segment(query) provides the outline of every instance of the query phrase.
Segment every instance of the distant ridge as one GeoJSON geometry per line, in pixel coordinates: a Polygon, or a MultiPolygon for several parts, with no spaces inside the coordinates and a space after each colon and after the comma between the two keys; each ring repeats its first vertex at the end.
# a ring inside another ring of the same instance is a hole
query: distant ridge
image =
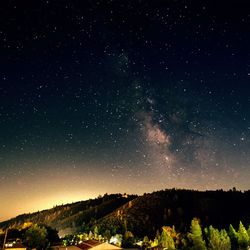
{"type": "Polygon", "coordinates": [[[105,194],[104,196],[94,199],[90,199],[85,201],[81,201],[69,204],[62,205],[56,206],[50,209],[45,210],[32,213],[24,214],[18,216],[9,220],[0,223],[0,230],[7,227],[14,228],[21,228],[25,223],[30,222],[40,224],[45,224],[54,228],[58,230],[60,235],[71,234],[82,230],[87,229],[88,225],[92,225],[99,219],[110,213],[119,207],[125,204],[136,197],[135,195],[109,194],[111,195],[105,194]]]}
{"type": "Polygon", "coordinates": [[[133,232],[136,236],[154,235],[156,231],[164,225],[175,226],[176,230],[188,231],[192,218],[197,217],[201,220],[202,225],[206,226],[211,224],[219,228],[226,228],[231,224],[238,225],[239,219],[248,225],[250,221],[250,206],[247,205],[250,199],[250,191],[243,192],[232,190],[226,192],[221,190],[215,191],[199,191],[171,189],[169,190],[163,190],[140,196],[116,194],[107,195],[94,199],[54,207],[54,208],[34,213],[20,215],[10,220],[0,223],[0,228],[12,227],[16,228],[21,227],[26,222],[39,223],[47,225],[57,229],[60,235],[92,230],[96,224],[101,232],[109,229],[111,233],[123,233],[128,230],[133,232]]]}

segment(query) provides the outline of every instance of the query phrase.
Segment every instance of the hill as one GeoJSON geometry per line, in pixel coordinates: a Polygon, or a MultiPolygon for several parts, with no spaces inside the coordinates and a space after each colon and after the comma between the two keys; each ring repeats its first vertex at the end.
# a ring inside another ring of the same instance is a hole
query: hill
{"type": "Polygon", "coordinates": [[[95,199],[90,199],[86,201],[82,201],[70,204],[55,206],[54,208],[33,213],[25,214],[20,215],[12,219],[0,223],[0,229],[8,227],[13,228],[22,228],[26,222],[26,224],[30,222],[32,223],[45,224],[49,226],[58,230],[60,235],[71,234],[76,232],[81,231],[89,230],[91,226],[95,224],[97,220],[101,218],[110,213],[124,204],[135,198],[137,196],[131,195],[113,194],[109,195],[105,194],[103,197],[99,197],[95,199]]]}
{"type": "Polygon", "coordinates": [[[250,199],[250,192],[228,191],[226,192],[221,190],[215,191],[202,191],[180,190],[173,189],[171,190],[160,191],[149,194],[145,194],[134,199],[98,221],[99,228],[119,228],[120,231],[124,231],[124,229],[131,231],[138,236],[143,236],[145,235],[154,236],[157,229],[160,229],[163,225],[174,226],[179,231],[186,232],[189,230],[191,220],[195,217],[200,219],[203,226],[207,226],[211,224],[218,228],[228,228],[230,223],[236,226],[238,226],[240,220],[249,226],[250,218],[250,207],[247,205],[250,199]]]}
{"type": "Polygon", "coordinates": [[[100,233],[104,233],[108,228],[112,234],[119,233],[123,233],[128,230],[133,232],[136,236],[154,236],[156,231],[164,225],[175,226],[176,229],[184,232],[189,230],[191,220],[195,217],[199,218],[204,227],[211,224],[218,228],[228,228],[230,223],[237,226],[240,220],[247,225],[249,225],[250,217],[250,207],[247,205],[250,199],[250,191],[243,192],[235,191],[203,191],[181,190],[171,189],[138,196],[131,195],[125,196],[120,194],[106,195],[98,198],[60,206],[47,210],[30,214],[25,214],[4,222],[0,223],[0,228],[9,227],[22,227],[24,222],[42,223],[57,229],[61,235],[83,231],[87,232],[97,225],[100,233]]]}

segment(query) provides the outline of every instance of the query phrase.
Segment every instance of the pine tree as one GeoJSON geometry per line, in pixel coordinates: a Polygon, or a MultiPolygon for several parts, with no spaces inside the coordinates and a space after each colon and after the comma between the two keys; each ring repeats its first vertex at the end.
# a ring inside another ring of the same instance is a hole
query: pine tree
{"type": "Polygon", "coordinates": [[[220,234],[218,229],[212,228],[214,227],[210,225],[208,229],[206,227],[205,232],[207,236],[208,242],[208,249],[211,250],[217,250],[221,248],[219,248],[220,246],[220,234]]]}
{"type": "Polygon", "coordinates": [[[150,242],[148,236],[144,236],[142,244],[143,248],[146,249],[150,247],[150,242]]]}
{"type": "Polygon", "coordinates": [[[98,228],[96,225],[94,228],[94,239],[97,240],[98,240],[99,232],[98,228]]]}
{"type": "Polygon", "coordinates": [[[249,226],[247,231],[250,238],[250,226],[249,226]]]}
{"type": "Polygon", "coordinates": [[[232,225],[233,224],[230,224],[228,234],[230,238],[232,246],[236,247],[238,243],[238,234],[232,225]]]}
{"type": "Polygon", "coordinates": [[[205,250],[207,249],[206,246],[204,239],[203,241],[202,230],[197,219],[193,219],[191,223],[191,228],[190,226],[191,233],[188,234],[189,240],[190,238],[193,244],[194,245],[190,248],[193,250],[205,250]]]}
{"type": "Polygon", "coordinates": [[[241,249],[247,249],[247,248],[249,245],[250,241],[249,236],[246,229],[245,228],[242,222],[240,221],[239,225],[238,236],[238,245],[239,245],[241,249]]]}
{"type": "Polygon", "coordinates": [[[211,226],[207,229],[205,229],[208,241],[208,249],[211,250],[230,250],[231,248],[231,244],[229,236],[228,236],[226,231],[224,230],[219,231],[219,230],[214,228],[211,226]]]}
{"type": "Polygon", "coordinates": [[[160,242],[161,247],[165,248],[166,249],[175,249],[175,246],[174,241],[170,233],[169,233],[164,230],[163,230],[161,235],[160,242]]]}
{"type": "Polygon", "coordinates": [[[220,246],[221,248],[219,249],[224,250],[231,250],[231,242],[229,237],[225,229],[222,229],[220,232],[221,242],[221,246],[220,246]]]}
{"type": "Polygon", "coordinates": [[[89,240],[93,239],[93,235],[92,231],[89,231],[89,235],[88,236],[89,240]]]}

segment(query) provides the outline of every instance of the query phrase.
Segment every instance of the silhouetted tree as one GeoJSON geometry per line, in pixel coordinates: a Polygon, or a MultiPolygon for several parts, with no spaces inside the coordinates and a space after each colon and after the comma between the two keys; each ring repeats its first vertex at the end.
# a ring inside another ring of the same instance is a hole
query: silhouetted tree
{"type": "Polygon", "coordinates": [[[134,240],[134,236],[132,232],[130,231],[126,231],[123,238],[122,246],[128,248],[132,248],[133,246],[134,240]]]}
{"type": "Polygon", "coordinates": [[[61,242],[60,241],[60,239],[58,235],[58,231],[48,226],[44,225],[45,229],[46,227],[47,233],[47,238],[50,244],[57,243],[61,242]]]}
{"type": "Polygon", "coordinates": [[[44,226],[40,226],[36,224],[31,227],[25,232],[25,241],[28,247],[28,248],[32,249],[33,248],[40,249],[44,249],[46,248],[48,244],[47,235],[47,231],[45,227],[44,226]]]}

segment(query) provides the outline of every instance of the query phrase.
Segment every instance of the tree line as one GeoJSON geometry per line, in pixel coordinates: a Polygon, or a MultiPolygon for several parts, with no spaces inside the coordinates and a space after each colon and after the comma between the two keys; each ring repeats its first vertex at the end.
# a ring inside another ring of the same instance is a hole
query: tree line
{"type": "Polygon", "coordinates": [[[225,229],[217,229],[211,225],[202,229],[200,219],[194,218],[191,223],[189,231],[185,233],[176,231],[174,226],[163,226],[161,230],[157,230],[155,237],[151,239],[147,236],[144,236],[143,239],[136,236],[131,231],[127,231],[123,234],[118,234],[112,235],[109,229],[106,229],[101,235],[97,226],[93,227],[93,230],[86,232],[73,235],[68,235],[64,237],[63,242],[65,246],[78,244],[86,240],[92,239],[104,242],[104,241],[109,242],[118,246],[126,248],[137,247],[144,250],[154,249],[155,250],[161,249],[172,250],[176,249],[191,250],[245,250],[250,249],[250,225],[247,230],[241,221],[240,221],[237,229],[235,229],[231,223],[227,230],[225,229]]]}
{"type": "Polygon", "coordinates": [[[245,250],[250,249],[250,225],[248,231],[240,220],[239,225],[237,230],[230,224],[228,230],[224,229],[220,229],[215,228],[211,225],[203,229],[199,219],[195,218],[191,222],[190,230],[186,233],[182,233],[176,232],[174,227],[162,227],[161,233],[157,232],[155,237],[153,240],[149,240],[147,236],[144,237],[142,244],[142,248],[145,249],[160,248],[172,250],[174,249],[197,250],[245,250]]]}
{"type": "Polygon", "coordinates": [[[98,226],[94,226],[91,231],[70,235],[66,235],[63,239],[59,239],[57,231],[44,225],[33,224],[29,224],[27,228],[23,228],[22,230],[12,229],[9,231],[8,238],[20,238],[29,250],[35,248],[39,250],[43,249],[47,249],[54,244],[62,244],[65,246],[76,245],[86,240],[94,239],[103,242],[108,242],[117,246],[126,248],[137,247],[143,250],[147,250],[151,249],[155,250],[160,249],[172,250],[176,249],[189,250],[245,250],[250,249],[250,225],[247,230],[243,223],[240,220],[238,228],[235,228],[231,223],[227,229],[217,229],[211,225],[207,227],[203,228],[199,219],[195,218],[191,222],[188,232],[183,233],[176,230],[174,226],[164,226],[156,232],[155,237],[150,238],[147,236],[140,238],[133,234],[133,232],[127,230],[124,234],[117,233],[113,235],[109,229],[100,232],[98,226]]]}

